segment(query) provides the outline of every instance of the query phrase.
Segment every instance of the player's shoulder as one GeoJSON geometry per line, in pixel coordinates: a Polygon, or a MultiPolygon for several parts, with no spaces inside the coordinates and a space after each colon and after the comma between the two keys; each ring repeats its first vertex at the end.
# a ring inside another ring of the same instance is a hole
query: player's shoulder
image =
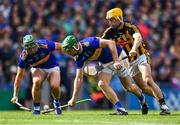
{"type": "Polygon", "coordinates": [[[106,28],[104,32],[104,33],[108,33],[107,34],[113,31],[113,29],[110,25],[110,27],[106,28]]]}
{"type": "Polygon", "coordinates": [[[124,23],[125,27],[130,28],[134,28],[132,27],[137,26],[135,24],[129,21],[125,21],[124,23]]]}
{"type": "Polygon", "coordinates": [[[86,38],[85,38],[79,42],[82,42],[80,43],[93,42],[95,40],[100,39],[97,37],[91,36],[86,38]]]}
{"type": "Polygon", "coordinates": [[[19,58],[24,61],[25,61],[28,56],[28,54],[23,50],[20,55],[19,58]]]}
{"type": "Polygon", "coordinates": [[[112,37],[113,37],[113,36],[117,31],[117,29],[112,27],[111,25],[110,27],[109,27],[104,30],[102,38],[108,39],[112,37]]]}
{"type": "Polygon", "coordinates": [[[37,40],[37,44],[39,48],[48,49],[48,45],[47,40],[41,39],[39,40],[37,40]]]}

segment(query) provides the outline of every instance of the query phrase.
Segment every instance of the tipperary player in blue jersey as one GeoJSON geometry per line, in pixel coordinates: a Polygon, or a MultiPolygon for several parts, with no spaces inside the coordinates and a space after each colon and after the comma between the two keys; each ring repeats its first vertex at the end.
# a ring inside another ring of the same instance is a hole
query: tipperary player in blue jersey
{"type": "Polygon", "coordinates": [[[55,113],[57,114],[61,114],[60,103],[59,101],[60,97],[60,70],[57,62],[52,52],[55,50],[59,50],[62,51],[61,44],[56,42],[45,40],[37,40],[31,35],[26,35],[23,39],[23,46],[24,50],[21,53],[18,59],[18,68],[17,73],[14,84],[14,91],[13,98],[10,100],[14,103],[18,101],[18,94],[19,88],[25,72],[25,69],[30,68],[32,75],[32,79],[33,83],[32,92],[33,101],[34,109],[33,114],[40,114],[40,89],[42,84],[46,77],[49,82],[54,100],[53,104],[55,109],[55,113]]]}
{"type": "Polygon", "coordinates": [[[77,67],[75,80],[74,81],[74,89],[73,94],[71,100],[67,103],[71,106],[75,105],[75,102],[78,96],[79,91],[83,80],[83,71],[86,62],[89,61],[97,61],[103,63],[103,67],[100,72],[99,70],[98,76],[99,80],[98,85],[101,89],[105,95],[108,100],[113,104],[117,110],[117,112],[112,114],[119,115],[127,115],[128,113],[122,106],[118,98],[113,89],[109,86],[112,76],[114,72],[118,72],[117,73],[125,89],[135,94],[143,105],[142,109],[143,109],[144,114],[147,114],[148,109],[145,100],[145,98],[141,91],[135,84],[131,84],[131,81],[126,69],[124,65],[119,61],[118,57],[119,57],[122,50],[120,46],[116,46],[115,42],[111,40],[102,39],[95,37],[89,37],[78,42],[75,36],[71,35],[65,38],[62,43],[62,47],[66,53],[74,57],[75,59],[75,63],[77,67]],[[121,67],[120,68],[115,66],[119,65],[120,63],[121,67]]]}

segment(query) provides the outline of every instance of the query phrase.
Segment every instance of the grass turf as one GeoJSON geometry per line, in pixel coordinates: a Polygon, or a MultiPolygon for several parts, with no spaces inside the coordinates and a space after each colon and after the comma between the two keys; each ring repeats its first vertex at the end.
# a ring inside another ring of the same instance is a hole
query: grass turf
{"type": "Polygon", "coordinates": [[[41,124],[45,125],[46,124],[50,125],[53,124],[57,124],[61,125],[66,124],[76,125],[83,124],[83,125],[88,124],[94,125],[98,124],[107,125],[124,124],[129,125],[162,125],[166,124],[171,125],[180,125],[180,111],[172,112],[173,113],[169,116],[161,116],[159,115],[159,111],[149,111],[149,115],[141,115],[140,111],[129,111],[129,115],[127,116],[112,116],[108,114],[114,111],[100,110],[91,110],[89,111],[64,111],[62,115],[61,116],[57,116],[52,113],[44,115],[35,116],[30,113],[31,112],[21,111],[1,111],[0,114],[0,124],[41,124]]]}

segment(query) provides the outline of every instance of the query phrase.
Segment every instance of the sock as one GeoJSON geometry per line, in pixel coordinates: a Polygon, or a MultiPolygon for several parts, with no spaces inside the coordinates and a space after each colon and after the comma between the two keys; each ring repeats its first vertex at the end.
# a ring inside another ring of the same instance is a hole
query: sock
{"type": "Polygon", "coordinates": [[[122,108],[122,106],[120,102],[121,101],[119,101],[115,103],[115,108],[118,109],[122,108]]]}
{"type": "Polygon", "coordinates": [[[161,106],[166,104],[164,98],[163,98],[159,100],[159,103],[161,106]]]}
{"type": "Polygon", "coordinates": [[[54,105],[55,108],[60,106],[60,102],[59,99],[54,99],[54,103],[53,101],[54,105]]]}
{"type": "Polygon", "coordinates": [[[145,97],[142,93],[141,96],[138,97],[138,98],[141,103],[145,103],[145,97]]]}
{"type": "Polygon", "coordinates": [[[33,103],[34,107],[35,112],[36,111],[40,111],[40,103],[33,103]]]}

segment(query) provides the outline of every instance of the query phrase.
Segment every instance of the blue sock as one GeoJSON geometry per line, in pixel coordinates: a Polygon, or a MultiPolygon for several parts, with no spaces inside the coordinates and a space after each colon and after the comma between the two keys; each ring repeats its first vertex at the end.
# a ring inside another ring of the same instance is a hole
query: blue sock
{"type": "Polygon", "coordinates": [[[115,108],[118,109],[122,108],[122,106],[120,102],[121,101],[119,101],[115,103],[115,108]]]}
{"type": "Polygon", "coordinates": [[[39,111],[40,111],[40,103],[33,103],[34,107],[34,110],[39,111]]]}
{"type": "Polygon", "coordinates": [[[62,112],[60,107],[60,103],[59,99],[54,99],[53,104],[55,109],[55,113],[56,115],[60,115],[62,112]]]}
{"type": "Polygon", "coordinates": [[[60,102],[59,99],[54,99],[53,104],[54,102],[54,107],[59,107],[60,106],[60,102]]]}
{"type": "Polygon", "coordinates": [[[145,97],[142,93],[141,96],[138,97],[139,101],[142,103],[146,102],[145,101],[145,97]]]}

